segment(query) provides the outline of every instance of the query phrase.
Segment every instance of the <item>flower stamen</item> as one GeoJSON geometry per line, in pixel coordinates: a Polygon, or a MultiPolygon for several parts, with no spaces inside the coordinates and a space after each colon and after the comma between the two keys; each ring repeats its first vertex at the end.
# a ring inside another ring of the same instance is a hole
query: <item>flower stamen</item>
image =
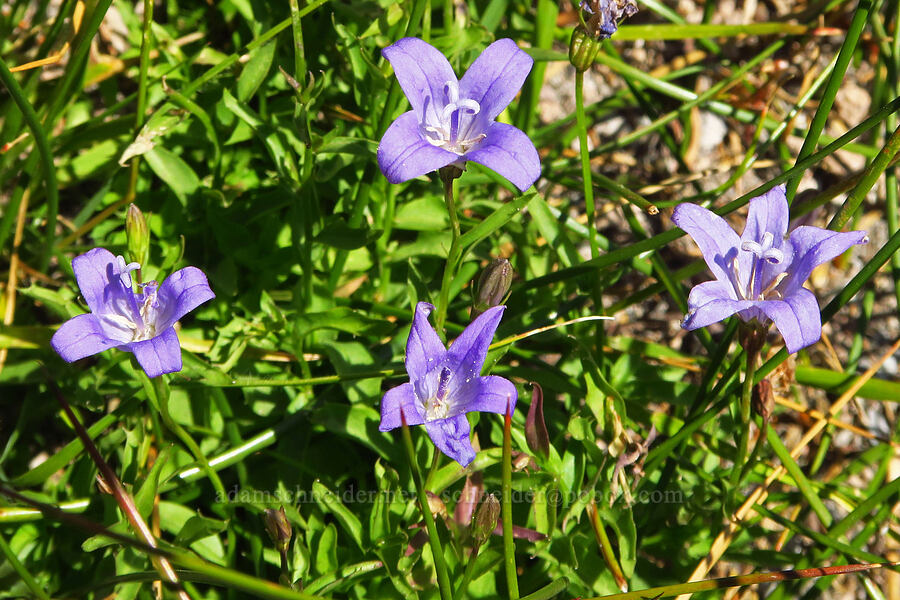
{"type": "Polygon", "coordinates": [[[473,131],[475,123],[475,117],[481,110],[480,104],[475,99],[459,97],[459,84],[455,81],[446,81],[444,85],[445,103],[439,111],[436,105],[433,110],[429,110],[428,106],[434,99],[426,98],[424,111],[424,121],[420,125],[420,130],[427,141],[433,146],[440,147],[460,155],[464,154],[486,137],[486,133],[477,133],[473,131]]]}

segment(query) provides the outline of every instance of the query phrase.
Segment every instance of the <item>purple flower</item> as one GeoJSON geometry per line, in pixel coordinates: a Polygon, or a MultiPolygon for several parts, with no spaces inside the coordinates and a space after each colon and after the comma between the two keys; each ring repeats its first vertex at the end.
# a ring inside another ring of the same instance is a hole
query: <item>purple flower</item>
{"type": "Polygon", "coordinates": [[[517,399],[517,389],[509,380],[496,376],[480,376],[488,348],[506,307],[498,306],[488,309],[470,324],[454,342],[449,349],[445,349],[437,334],[428,321],[428,315],[435,309],[430,303],[419,302],[416,307],[412,326],[406,348],[405,362],[410,381],[389,390],[382,399],[380,431],[389,431],[402,425],[401,411],[408,425],[424,425],[435,446],[448,456],[465,466],[475,458],[475,452],[469,439],[470,427],[465,413],[472,411],[492,412],[502,414],[513,410],[517,399]]]}
{"type": "Polygon", "coordinates": [[[746,226],[740,238],[723,218],[699,206],[687,203],[677,206],[672,217],[675,224],[689,234],[697,244],[716,280],[694,286],[688,298],[689,310],[682,327],[692,330],[720,321],[736,313],[744,322],[756,319],[765,326],[772,321],[783,337],[788,351],[792,353],[818,341],[821,336],[821,316],[816,296],[802,285],[815,267],[836,257],[853,245],[868,242],[866,232],[856,231],[843,233],[809,226],[798,226],[786,237],[789,213],[784,186],[780,186],[751,201],[746,226]]]}
{"type": "Polygon", "coordinates": [[[498,172],[524,192],[540,175],[540,163],[536,149],[525,133],[513,126],[494,121],[519,91],[533,64],[533,60],[510,39],[501,39],[490,45],[470,67],[459,81],[447,59],[435,48],[419,38],[404,38],[381,51],[391,63],[400,85],[413,108],[393,121],[383,136],[377,154],[380,168],[391,183],[399,183],[452,164],[462,168],[468,159],[498,172]]]}
{"type": "Polygon", "coordinates": [[[136,263],[127,264],[121,256],[115,256],[104,248],[95,248],[73,259],[72,266],[82,295],[92,313],[79,315],[63,323],[51,338],[51,346],[68,363],[103,351],[109,348],[117,348],[134,353],[138,362],[150,378],[182,369],[181,347],[173,325],[176,321],[201,304],[215,297],[203,272],[194,267],[187,267],[173,273],[158,286],[153,281],[139,286],[140,291],[134,293],[130,272],[141,267],[136,263]]]}

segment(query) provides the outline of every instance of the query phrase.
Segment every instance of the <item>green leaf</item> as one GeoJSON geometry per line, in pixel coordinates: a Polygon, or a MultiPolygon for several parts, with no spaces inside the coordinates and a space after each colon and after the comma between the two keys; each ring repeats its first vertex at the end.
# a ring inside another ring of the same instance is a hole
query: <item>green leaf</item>
{"type": "Polygon", "coordinates": [[[184,205],[188,197],[198,190],[201,184],[200,179],[189,165],[177,155],[164,147],[157,147],[145,153],[147,163],[157,176],[169,186],[184,205]]]}
{"type": "Polygon", "coordinates": [[[401,205],[394,216],[394,227],[398,229],[420,231],[449,231],[449,218],[446,206],[440,198],[429,195],[401,205]]]}
{"type": "MultiPolygon", "coordinates": [[[[167,501],[162,501],[158,503],[161,528],[171,534],[176,535],[182,531],[188,522],[197,515],[194,511],[180,504],[167,501]]],[[[216,535],[209,535],[191,543],[190,547],[205,559],[218,564],[224,564],[225,551],[220,538],[216,535]]]]}
{"type": "Polygon", "coordinates": [[[184,546],[192,544],[202,539],[221,532],[225,530],[227,523],[223,521],[195,515],[188,520],[177,534],[173,544],[184,546]]]}
{"type": "Polygon", "coordinates": [[[140,515],[146,520],[152,511],[159,484],[160,475],[163,468],[167,463],[170,451],[170,446],[162,449],[149,472],[137,491],[134,495],[134,501],[140,515]]]}
{"type": "Polygon", "coordinates": [[[317,544],[315,558],[315,567],[317,572],[323,575],[334,571],[338,568],[337,555],[337,550],[338,540],[337,531],[333,523],[329,523],[320,536],[317,544]]]}
{"type": "Polygon", "coordinates": [[[350,226],[340,217],[336,215],[328,219],[324,227],[315,238],[315,241],[338,249],[351,250],[362,247],[374,241],[381,235],[381,231],[370,229],[366,227],[354,228],[350,226]]]}
{"type": "Polygon", "coordinates": [[[503,205],[473,228],[460,237],[459,243],[461,247],[473,246],[499,229],[507,224],[516,214],[520,212],[525,205],[529,203],[536,193],[530,193],[521,195],[512,201],[503,205]]]}
{"type": "Polygon", "coordinates": [[[237,83],[236,96],[242,102],[247,102],[256,92],[267,76],[271,67],[277,45],[274,40],[257,48],[251,52],[250,57],[243,69],[237,83]]]}
{"type": "Polygon", "coordinates": [[[316,501],[324,511],[329,512],[335,516],[342,527],[351,537],[358,547],[362,550],[363,546],[362,539],[363,539],[362,524],[358,517],[345,507],[337,496],[328,488],[318,481],[313,482],[312,490],[316,501]]]}
{"type": "Polygon", "coordinates": [[[383,320],[373,319],[346,307],[337,307],[324,312],[310,313],[295,318],[295,325],[298,336],[302,337],[313,331],[321,329],[333,329],[355,335],[371,334],[382,335],[390,332],[393,328],[390,323],[383,320]]]}

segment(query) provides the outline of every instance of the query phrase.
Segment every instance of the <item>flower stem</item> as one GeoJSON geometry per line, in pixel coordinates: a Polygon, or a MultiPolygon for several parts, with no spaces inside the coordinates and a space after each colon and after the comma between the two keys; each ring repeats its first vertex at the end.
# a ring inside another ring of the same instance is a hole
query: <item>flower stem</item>
{"type": "MultiPolygon", "coordinates": [[[[158,544],[149,527],[139,512],[132,497],[128,493],[112,468],[103,458],[87,431],[53,380],[48,377],[48,382],[65,414],[92,460],[95,464],[106,485],[110,488],[120,508],[133,529],[145,545],[152,549],[158,549],[158,544]]],[[[165,556],[156,555],[150,557],[152,563],[162,578],[174,586],[177,592],[177,596],[182,600],[190,600],[190,595],[182,588],[180,580],[170,562],[165,556]]]]}
{"type": "MultiPolygon", "coordinates": [[[[599,259],[599,251],[596,227],[596,210],[593,189],[587,133],[587,122],[585,113],[583,92],[584,76],[584,71],[576,68],[575,87],[576,117],[581,159],[583,186],[587,216],[587,220],[590,250],[592,259],[599,259]]],[[[604,356],[602,350],[606,343],[605,331],[602,322],[597,321],[595,337],[597,350],[596,355],[602,370],[604,366],[604,356]]],[[[603,302],[600,278],[595,278],[592,293],[596,314],[603,314],[603,302]]]]}
{"type": "Polygon", "coordinates": [[[504,563],[509,596],[510,600],[518,600],[519,596],[515,557],[515,549],[513,533],[512,503],[511,494],[511,478],[512,474],[511,457],[511,415],[508,401],[504,424],[502,460],[501,514],[503,529],[504,563]]]}
{"type": "Polygon", "coordinates": [[[49,600],[50,596],[47,594],[22,563],[8,544],[5,538],[0,533],[0,548],[7,561],[16,572],[34,596],[42,600],[49,600]]]}
{"type": "Polygon", "coordinates": [[[454,194],[454,182],[460,172],[456,167],[450,166],[440,169],[440,176],[444,186],[444,195],[451,225],[451,243],[443,275],[435,320],[435,328],[438,334],[443,338],[443,330],[448,310],[450,288],[459,258],[460,252],[459,242],[460,238],[460,227],[454,194]]]}
{"type": "Polygon", "coordinates": [[[604,525],[597,510],[595,501],[592,497],[587,508],[596,539],[601,548],[601,553],[617,584],[621,592],[626,592],[628,589],[627,581],[617,560],[608,536],[607,536],[604,525]]]}
{"type": "Polygon", "coordinates": [[[404,445],[407,454],[414,483],[420,507],[429,537],[436,574],[442,600],[452,600],[452,593],[447,568],[444,557],[443,549],[434,519],[429,506],[423,481],[417,465],[411,434],[404,415],[401,409],[402,433],[404,445]]]}
{"type": "Polygon", "coordinates": [[[160,414],[166,427],[176,434],[188,448],[210,480],[220,498],[226,498],[227,494],[223,484],[216,471],[212,469],[204,453],[183,427],[172,419],[169,409],[169,400],[170,392],[168,383],[162,375],[153,379],[149,380],[155,393],[160,414]]]}
{"type": "Polygon", "coordinates": [[[425,478],[425,483],[426,487],[429,486],[432,479],[437,471],[440,464],[442,454],[435,446],[431,465],[425,478]]]}
{"type": "Polygon", "coordinates": [[[454,594],[455,600],[461,600],[465,597],[468,585],[470,582],[474,574],[474,569],[480,546],[479,544],[476,544],[470,553],[462,579],[458,585],[454,594]]]}
{"type": "Polygon", "coordinates": [[[584,105],[583,93],[584,71],[576,71],[575,84],[576,117],[580,149],[583,184],[588,223],[589,241],[592,258],[598,258],[599,252],[595,223],[595,206],[590,168],[590,159],[587,135],[587,124],[584,105]]]}
{"type": "Polygon", "coordinates": [[[746,367],[743,380],[740,404],[740,436],[738,441],[737,454],[732,471],[731,482],[733,490],[737,491],[747,458],[749,447],[749,433],[751,417],[751,399],[757,359],[759,351],[749,347],[746,351],[746,367]]]}

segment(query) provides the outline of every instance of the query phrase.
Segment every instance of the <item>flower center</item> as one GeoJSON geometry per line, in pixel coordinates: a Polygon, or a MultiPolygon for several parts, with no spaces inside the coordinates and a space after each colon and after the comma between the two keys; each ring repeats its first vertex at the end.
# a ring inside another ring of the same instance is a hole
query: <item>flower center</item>
{"type": "Polygon", "coordinates": [[[434,100],[427,97],[426,102],[424,122],[420,124],[421,132],[429,143],[460,155],[464,154],[486,137],[485,133],[479,131],[479,127],[475,126],[476,121],[475,117],[480,111],[480,105],[477,101],[467,98],[459,98],[459,87],[457,81],[447,81],[444,85],[444,101],[442,109],[436,105],[429,112],[427,104],[434,100]]]}
{"type": "Polygon", "coordinates": [[[447,367],[442,367],[439,377],[438,388],[435,394],[425,401],[425,417],[426,421],[431,421],[448,418],[450,404],[447,394],[451,376],[451,372],[447,367]]]}
{"type": "Polygon", "coordinates": [[[753,255],[751,270],[746,289],[741,286],[737,257],[733,260],[734,278],[733,284],[739,297],[745,300],[764,300],[771,294],[780,295],[776,288],[786,276],[784,272],[779,274],[766,284],[762,279],[764,272],[763,267],[767,264],[777,265],[784,261],[784,253],[779,249],[774,247],[774,238],[773,233],[766,231],[759,242],[749,240],[741,243],[740,249],[753,255]]]}
{"type": "Polygon", "coordinates": [[[114,338],[126,342],[144,341],[157,336],[157,323],[159,315],[159,304],[157,296],[157,285],[155,281],[139,285],[140,290],[137,295],[132,288],[131,272],[141,268],[138,263],[125,264],[124,260],[120,255],[116,260],[114,276],[109,285],[114,286],[119,285],[119,289],[111,289],[112,300],[108,305],[111,311],[98,315],[115,333],[114,338]]]}

